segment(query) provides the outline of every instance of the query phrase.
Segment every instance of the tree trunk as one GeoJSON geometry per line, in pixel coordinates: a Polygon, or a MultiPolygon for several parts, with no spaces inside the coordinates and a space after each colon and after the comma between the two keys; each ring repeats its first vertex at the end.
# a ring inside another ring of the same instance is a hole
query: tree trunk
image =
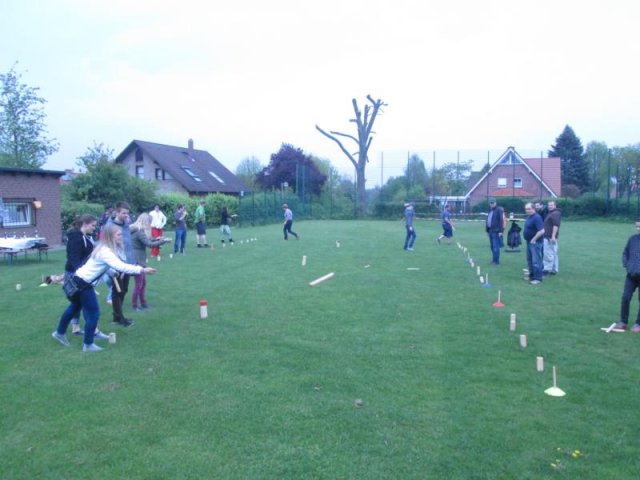
{"type": "Polygon", "coordinates": [[[357,214],[361,218],[366,212],[366,185],[365,170],[366,162],[359,164],[356,170],[356,184],[357,214]]]}

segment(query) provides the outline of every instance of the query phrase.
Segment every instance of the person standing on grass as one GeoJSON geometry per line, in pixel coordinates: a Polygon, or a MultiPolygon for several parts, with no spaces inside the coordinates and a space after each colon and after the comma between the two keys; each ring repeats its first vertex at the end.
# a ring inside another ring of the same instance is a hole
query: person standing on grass
{"type": "MultiPolygon", "coordinates": [[[[622,264],[626,271],[626,275],[623,292],[621,300],[620,321],[615,324],[614,329],[627,330],[629,317],[630,306],[630,302],[636,289],[640,289],[640,217],[635,222],[636,233],[629,238],[622,254],[622,264]]],[[[639,309],[636,321],[631,330],[633,333],[640,333],[640,311],[639,309]]]]}
{"type": "Polygon", "coordinates": [[[542,253],[542,244],[541,240],[544,234],[544,224],[542,218],[536,211],[532,203],[528,202],[525,206],[525,212],[527,216],[524,226],[523,233],[527,246],[527,259],[530,283],[535,286],[543,281],[542,253]]]}
{"type": "Polygon", "coordinates": [[[205,208],[206,202],[205,200],[201,200],[195,212],[195,217],[197,236],[197,247],[200,248],[205,247],[209,247],[206,239],[206,221],[205,208]]]}
{"type": "MultiPolygon", "coordinates": [[[[172,240],[163,238],[150,238],[151,232],[151,222],[150,215],[146,213],[142,213],[130,227],[132,239],[132,243],[135,259],[135,263],[143,267],[147,267],[146,247],[155,247],[172,240]]],[[[134,277],[135,284],[132,296],[132,310],[137,311],[147,310],[148,306],[146,298],[146,275],[144,272],[134,277]]]]}
{"type": "Polygon", "coordinates": [[[414,217],[414,202],[404,203],[405,208],[404,215],[405,219],[406,235],[403,249],[406,251],[412,251],[414,250],[413,246],[415,242],[417,236],[413,225],[414,217]]]}
{"type": "Polygon", "coordinates": [[[555,275],[559,272],[558,239],[561,220],[561,210],[556,207],[555,201],[548,201],[548,212],[544,220],[544,226],[545,230],[543,252],[543,273],[547,275],[555,275]]]}
{"type": "Polygon", "coordinates": [[[66,336],[66,332],[71,319],[82,311],[86,322],[85,327],[83,351],[93,352],[103,350],[94,343],[95,338],[109,338],[105,335],[97,337],[94,336],[100,316],[100,310],[93,284],[104,274],[109,270],[113,270],[131,275],[137,275],[143,273],[151,274],[157,271],[152,268],[139,266],[127,263],[122,260],[125,256],[123,240],[123,229],[113,222],[104,228],[103,237],[86,262],[76,270],[73,279],[81,290],[69,299],[70,303],[61,316],[57,328],[52,334],[53,338],[66,347],[70,344],[66,336]]]}
{"type": "Polygon", "coordinates": [[[454,225],[451,219],[451,208],[449,204],[447,204],[444,209],[442,216],[442,222],[443,232],[436,240],[439,245],[443,238],[447,238],[447,244],[450,245],[453,236],[453,232],[455,229],[454,225]]]}
{"type": "MultiPolygon", "coordinates": [[[[133,251],[131,235],[129,224],[129,216],[130,208],[128,203],[124,202],[118,202],[115,207],[115,217],[106,225],[115,225],[121,230],[124,253],[126,262],[130,264],[135,264],[135,257],[133,251]]],[[[130,279],[130,275],[124,272],[120,276],[112,278],[114,284],[111,289],[112,296],[113,318],[113,322],[126,327],[132,326],[134,322],[124,316],[123,310],[124,300],[127,293],[130,279]]]]}
{"type": "MultiPolygon", "coordinates": [[[[93,234],[97,225],[97,218],[89,214],[83,214],[76,218],[71,229],[67,233],[67,242],[66,246],[67,258],[65,268],[64,277],[72,277],[77,269],[83,264],[91,254],[94,248],[93,234]]],[[[83,335],[84,333],[80,326],[79,313],[71,319],[72,335],[83,335]]],[[[101,335],[97,330],[95,335],[101,335]]]]}
{"type": "Polygon", "coordinates": [[[221,235],[221,242],[224,246],[225,242],[225,236],[227,237],[230,244],[233,244],[234,242],[231,236],[231,232],[229,224],[229,220],[230,216],[229,215],[227,206],[223,206],[221,213],[221,225],[220,229],[221,235]]]}
{"type": "MultiPolygon", "coordinates": [[[[160,204],[155,204],[153,210],[149,214],[151,221],[151,238],[158,238],[163,237],[163,231],[165,224],[166,226],[167,219],[163,212],[160,209],[160,204]]],[[[151,256],[156,257],[159,262],[160,260],[160,245],[151,248],[151,256]]]]}
{"type": "Polygon", "coordinates": [[[487,216],[486,227],[486,231],[489,237],[490,243],[490,247],[492,254],[492,265],[499,265],[500,259],[500,250],[503,246],[504,218],[504,211],[502,207],[498,206],[495,198],[490,196],[489,201],[490,209],[487,216]]]}
{"type": "Polygon", "coordinates": [[[186,223],[186,218],[188,214],[183,204],[177,204],[177,208],[174,214],[175,224],[175,233],[174,254],[177,254],[179,251],[184,257],[185,251],[187,230],[186,223]]]}
{"type": "Polygon", "coordinates": [[[283,226],[284,240],[288,240],[288,233],[296,237],[296,239],[299,239],[299,235],[292,231],[293,215],[291,210],[286,203],[281,206],[284,211],[284,221],[283,226]]]}

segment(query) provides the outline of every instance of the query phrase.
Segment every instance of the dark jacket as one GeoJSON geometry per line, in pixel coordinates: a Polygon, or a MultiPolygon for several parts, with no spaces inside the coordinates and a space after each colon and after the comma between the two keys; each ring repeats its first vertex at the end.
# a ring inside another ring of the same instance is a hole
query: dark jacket
{"type": "Polygon", "coordinates": [[[492,208],[493,214],[491,220],[491,224],[486,224],[486,231],[489,233],[502,233],[504,230],[503,217],[504,219],[504,211],[502,207],[496,206],[493,210],[492,208]]]}
{"type": "Polygon", "coordinates": [[[628,274],[635,277],[640,277],[640,234],[635,234],[629,238],[622,255],[622,263],[628,274]]]}
{"type": "Polygon", "coordinates": [[[67,243],[66,247],[67,255],[67,260],[65,266],[65,271],[70,272],[75,272],[86,260],[92,252],[94,247],[93,240],[90,236],[85,236],[79,229],[70,229],[67,234],[67,243]]]}

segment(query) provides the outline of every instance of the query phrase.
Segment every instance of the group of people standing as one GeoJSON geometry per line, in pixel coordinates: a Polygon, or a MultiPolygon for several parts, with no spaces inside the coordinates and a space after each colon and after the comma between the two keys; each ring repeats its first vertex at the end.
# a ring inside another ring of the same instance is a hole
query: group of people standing
{"type": "MultiPolygon", "coordinates": [[[[527,274],[525,278],[533,285],[541,284],[545,275],[556,275],[559,271],[559,253],[558,242],[561,220],[561,210],[557,208],[555,201],[549,200],[547,207],[540,203],[534,204],[530,202],[526,203],[524,208],[526,216],[523,232],[523,236],[526,242],[527,274]]],[[[507,220],[504,209],[498,205],[495,198],[491,197],[489,201],[490,208],[486,219],[486,231],[489,237],[490,247],[492,254],[492,265],[500,265],[500,250],[504,245],[503,238],[507,220]]]]}

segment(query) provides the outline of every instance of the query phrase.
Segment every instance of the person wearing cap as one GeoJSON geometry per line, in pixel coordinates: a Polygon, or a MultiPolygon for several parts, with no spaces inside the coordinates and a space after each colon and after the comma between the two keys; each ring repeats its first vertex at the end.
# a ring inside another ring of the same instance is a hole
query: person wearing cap
{"type": "Polygon", "coordinates": [[[416,234],[415,230],[413,226],[414,212],[414,202],[404,203],[405,208],[404,215],[405,216],[406,234],[404,245],[404,251],[412,251],[414,250],[413,246],[416,238],[416,234]]]}
{"type": "Polygon", "coordinates": [[[283,226],[284,240],[288,240],[288,233],[289,233],[299,239],[299,235],[292,231],[293,215],[291,210],[286,203],[281,206],[284,211],[284,221],[283,226]]]}
{"type": "Polygon", "coordinates": [[[490,247],[492,254],[492,265],[499,265],[500,255],[500,249],[503,245],[503,239],[502,239],[504,228],[504,211],[502,207],[498,206],[495,198],[490,196],[489,201],[490,209],[487,216],[486,227],[486,231],[489,237],[490,243],[490,247]]]}

